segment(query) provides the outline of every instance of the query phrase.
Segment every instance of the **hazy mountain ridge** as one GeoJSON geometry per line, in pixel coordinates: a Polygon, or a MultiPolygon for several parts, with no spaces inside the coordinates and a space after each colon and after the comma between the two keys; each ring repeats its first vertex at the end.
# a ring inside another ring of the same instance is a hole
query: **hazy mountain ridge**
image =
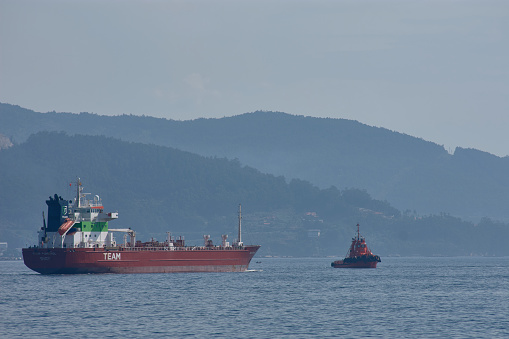
{"type": "Polygon", "coordinates": [[[27,141],[0,152],[0,238],[14,246],[30,245],[36,242],[36,232],[42,224],[41,212],[47,209],[44,200],[56,193],[65,198],[72,198],[75,190],[68,184],[80,176],[84,183],[86,192],[100,195],[107,211],[119,211],[120,219],[112,223],[112,227],[131,227],[137,231],[139,239],[147,240],[151,237],[164,239],[166,230],[184,236],[191,244],[201,244],[203,234],[210,234],[216,242],[224,232],[234,239],[236,232],[238,202],[243,204],[244,241],[263,245],[259,255],[335,255],[340,256],[345,253],[357,222],[361,223],[363,234],[368,237],[370,246],[380,255],[508,255],[505,243],[509,237],[509,231],[506,225],[486,219],[477,225],[446,215],[421,217],[406,213],[402,214],[386,202],[372,199],[366,191],[357,189],[339,190],[334,187],[320,189],[306,181],[295,179],[287,183],[284,178],[262,173],[254,168],[243,166],[236,160],[201,156],[169,147],[128,142],[102,136],[67,135],[60,132],[41,132],[29,137],[27,141]],[[308,238],[309,229],[320,229],[320,238],[308,238]]]}
{"type": "Polygon", "coordinates": [[[124,140],[169,146],[201,155],[234,158],[263,172],[306,180],[323,188],[333,185],[339,188],[353,187],[365,189],[375,198],[388,201],[401,210],[415,210],[421,214],[446,212],[476,221],[485,216],[509,221],[509,181],[506,174],[509,169],[509,157],[501,158],[479,150],[457,148],[452,156],[441,146],[431,142],[382,128],[368,126],[352,120],[295,116],[279,112],[254,112],[221,119],[199,119],[187,121],[179,121],[127,115],[111,117],[85,113],[78,114],[64,113],[38,113],[8,104],[0,104],[0,133],[10,137],[14,142],[26,140],[29,135],[40,130],[64,131],[71,134],[75,133],[110,136],[124,140]]]}

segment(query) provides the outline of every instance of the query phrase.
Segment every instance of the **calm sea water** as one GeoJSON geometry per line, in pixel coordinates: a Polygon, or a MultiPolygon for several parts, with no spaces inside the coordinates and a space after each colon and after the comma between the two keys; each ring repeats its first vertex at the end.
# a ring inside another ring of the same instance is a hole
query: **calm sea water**
{"type": "Polygon", "coordinates": [[[76,338],[95,337],[220,337],[264,338],[285,337],[291,338],[308,337],[332,338],[336,337],[431,338],[509,338],[509,258],[470,258],[383,258],[377,269],[334,269],[330,267],[331,258],[310,259],[254,258],[248,273],[234,273],[97,275],[66,275],[44,276],[28,270],[22,262],[0,262],[0,337],[72,337],[76,338]]]}

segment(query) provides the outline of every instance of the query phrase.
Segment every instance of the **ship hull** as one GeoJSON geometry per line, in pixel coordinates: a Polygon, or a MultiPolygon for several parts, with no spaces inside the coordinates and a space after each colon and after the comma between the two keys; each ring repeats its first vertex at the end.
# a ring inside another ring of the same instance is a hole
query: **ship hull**
{"type": "Polygon", "coordinates": [[[27,267],[41,274],[79,274],[102,273],[161,273],[184,272],[239,272],[246,271],[251,260],[260,246],[246,246],[241,249],[160,249],[118,248],[114,249],[96,248],[52,248],[48,249],[36,248],[23,248],[23,255],[24,262],[27,267]]]}
{"type": "Polygon", "coordinates": [[[338,260],[340,261],[335,261],[330,264],[334,268],[376,268],[377,264],[377,261],[360,261],[353,263],[344,263],[343,260],[338,260]]]}

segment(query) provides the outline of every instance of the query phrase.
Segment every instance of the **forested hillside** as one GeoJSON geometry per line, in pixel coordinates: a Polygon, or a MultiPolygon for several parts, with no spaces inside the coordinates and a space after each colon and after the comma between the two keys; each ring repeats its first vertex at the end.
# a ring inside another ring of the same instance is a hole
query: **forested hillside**
{"type": "Polygon", "coordinates": [[[189,121],[179,121],[126,115],[113,117],[84,113],[79,114],[61,113],[38,113],[7,104],[0,104],[0,132],[15,142],[23,142],[31,134],[40,130],[63,131],[69,134],[105,135],[129,141],[168,146],[206,156],[226,157],[230,159],[238,159],[242,165],[248,165],[263,172],[285,177],[287,181],[295,178],[308,181],[321,188],[327,188],[333,185],[340,189],[351,188],[364,189],[375,198],[388,201],[402,211],[416,211],[419,215],[447,213],[476,222],[486,217],[509,222],[509,176],[509,157],[501,158],[478,150],[457,148],[453,156],[446,152],[443,147],[434,143],[385,129],[368,126],[351,120],[314,118],[275,112],[257,112],[219,119],[200,119],[189,121]]]}
{"type": "Polygon", "coordinates": [[[244,242],[263,245],[259,255],[285,255],[300,256],[321,255],[342,256],[346,251],[357,222],[361,223],[363,233],[376,253],[382,255],[507,255],[509,250],[504,245],[509,238],[508,226],[485,219],[477,225],[446,215],[420,217],[407,213],[402,214],[387,202],[373,199],[365,190],[353,189],[340,190],[332,186],[322,190],[306,181],[265,174],[253,168],[244,166],[237,160],[213,157],[204,157],[167,147],[126,142],[104,137],[76,135],[72,136],[56,132],[42,132],[29,137],[27,141],[0,151],[0,241],[7,241],[15,247],[36,243],[36,232],[42,224],[42,211],[46,210],[45,200],[56,193],[69,200],[75,194],[69,186],[79,176],[84,183],[86,192],[100,195],[107,211],[119,211],[119,220],[114,221],[116,227],[131,227],[137,231],[139,240],[164,239],[167,231],[185,236],[188,243],[201,244],[203,234],[209,234],[218,242],[221,234],[228,233],[231,239],[236,236],[238,203],[243,205],[244,242]],[[316,238],[316,230],[320,230],[320,236],[316,238]]]}

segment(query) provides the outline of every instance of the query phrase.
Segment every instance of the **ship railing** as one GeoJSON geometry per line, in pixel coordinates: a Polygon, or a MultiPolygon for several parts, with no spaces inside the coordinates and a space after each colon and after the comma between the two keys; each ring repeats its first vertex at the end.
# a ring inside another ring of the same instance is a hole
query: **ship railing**
{"type": "Polygon", "coordinates": [[[98,202],[91,200],[86,200],[82,202],[81,207],[82,208],[88,208],[99,207],[103,207],[102,202],[98,202]]]}
{"type": "Polygon", "coordinates": [[[120,246],[118,250],[125,251],[203,251],[230,250],[234,250],[239,248],[231,247],[225,247],[219,246],[215,247],[195,246],[178,247],[174,246],[172,247],[168,246],[138,247],[128,247],[120,246]]]}

